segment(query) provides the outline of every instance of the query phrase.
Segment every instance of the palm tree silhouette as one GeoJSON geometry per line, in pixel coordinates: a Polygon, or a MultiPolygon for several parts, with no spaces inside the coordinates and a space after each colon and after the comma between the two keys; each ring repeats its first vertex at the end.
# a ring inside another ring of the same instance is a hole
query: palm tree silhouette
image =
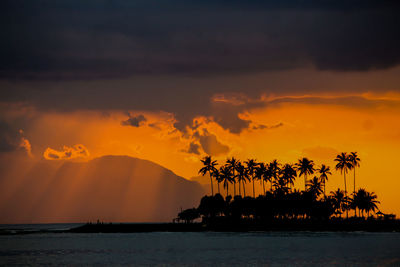
{"type": "Polygon", "coordinates": [[[263,191],[264,196],[265,194],[265,188],[264,181],[267,174],[267,169],[264,163],[259,163],[257,167],[256,166],[255,174],[255,178],[260,180],[262,183],[263,191]]]}
{"type": "Polygon", "coordinates": [[[184,215],[187,222],[192,222],[197,210],[204,220],[217,219],[217,217],[224,216],[227,222],[234,220],[256,221],[261,219],[261,222],[277,219],[324,219],[328,219],[335,214],[342,215],[345,210],[347,219],[349,210],[354,209],[356,216],[358,208],[359,216],[364,218],[364,212],[369,216],[371,212],[376,211],[378,202],[375,192],[369,192],[362,188],[352,194],[352,197],[347,196],[347,184],[346,175],[352,167],[359,167],[359,160],[355,151],[351,154],[341,153],[335,158],[335,168],[343,173],[344,179],[344,192],[339,188],[328,196],[326,194],[326,183],[328,176],[332,174],[329,166],[323,164],[315,170],[313,161],[306,158],[301,158],[296,165],[288,164],[281,165],[278,161],[274,160],[268,164],[258,163],[252,158],[243,163],[234,158],[228,159],[225,164],[217,168],[217,161],[212,160],[211,156],[207,156],[202,159],[203,166],[199,171],[203,176],[209,173],[211,181],[211,190],[212,196],[204,196],[198,209],[188,210],[185,214],[181,213],[178,217],[183,219],[184,215]],[[300,191],[292,188],[298,172],[304,176],[306,190],[300,191]],[[255,182],[259,178],[265,195],[255,198],[255,182]],[[253,184],[253,197],[246,197],[245,190],[245,183],[251,179],[253,184]],[[221,181],[226,191],[225,202],[220,194],[220,185],[221,181]],[[214,197],[213,186],[213,177],[218,183],[218,193],[214,197]],[[234,196],[229,195],[229,183],[234,183],[234,196]],[[266,191],[264,182],[271,182],[271,191],[266,191]],[[239,187],[239,195],[236,196],[235,184],[237,180],[239,187]],[[309,181],[306,176],[315,173],[309,181]],[[240,191],[243,185],[243,199],[240,191]],[[204,211],[205,203],[208,208],[204,211]],[[222,198],[222,202],[218,200],[218,198],[222,198]]]}
{"type": "Polygon", "coordinates": [[[365,209],[367,213],[368,218],[369,216],[369,212],[371,211],[375,211],[376,208],[377,210],[377,204],[381,202],[377,201],[377,195],[373,192],[367,192],[367,198],[366,205],[365,209]]]}
{"type": "Polygon", "coordinates": [[[218,165],[217,161],[213,161],[211,156],[205,156],[201,161],[204,165],[204,167],[199,170],[199,173],[203,176],[209,173],[211,185],[211,188],[212,196],[214,195],[213,192],[213,183],[212,178],[214,174],[217,170],[216,166],[218,165]]]}
{"type": "Polygon", "coordinates": [[[299,176],[304,176],[304,183],[305,189],[303,190],[306,190],[307,180],[307,175],[312,174],[313,174],[315,170],[314,167],[314,162],[305,157],[301,158],[303,159],[299,159],[297,164],[296,165],[297,169],[299,172],[299,176]]]}
{"type": "MultiPolygon", "coordinates": [[[[345,191],[345,196],[347,199],[347,192],[346,177],[346,173],[352,168],[352,164],[350,160],[350,157],[344,152],[340,153],[342,154],[337,155],[337,156],[334,161],[336,161],[338,162],[335,167],[336,170],[340,170],[342,174],[343,172],[344,178],[345,191]]],[[[346,210],[346,217],[348,217],[348,210],[346,210]]]]}
{"type": "Polygon", "coordinates": [[[322,190],[322,186],[321,181],[317,178],[319,177],[314,176],[311,180],[307,182],[307,187],[308,185],[307,191],[311,193],[314,197],[314,199],[317,199],[319,195],[323,192],[322,190]]]}
{"type": "Polygon", "coordinates": [[[272,190],[273,180],[277,180],[279,178],[280,166],[279,168],[280,164],[275,158],[268,166],[267,170],[267,174],[270,178],[271,186],[271,192],[272,190]]]}
{"type": "Polygon", "coordinates": [[[297,173],[295,168],[294,168],[292,164],[285,164],[280,171],[282,178],[285,182],[285,184],[289,186],[290,189],[292,185],[294,185],[295,178],[297,177],[297,173]]]}
{"type": "Polygon", "coordinates": [[[255,175],[255,169],[257,165],[256,161],[253,159],[249,159],[245,162],[248,176],[252,181],[253,187],[253,198],[255,198],[255,191],[254,182],[255,178],[254,173],[255,175]]]}
{"type": "Polygon", "coordinates": [[[216,169],[214,173],[213,174],[214,177],[217,182],[218,188],[218,194],[220,194],[220,183],[224,181],[221,178],[219,169],[216,169]]]}
{"type": "Polygon", "coordinates": [[[264,180],[266,183],[270,182],[271,186],[270,192],[271,191],[272,193],[272,188],[273,172],[272,167],[268,163],[264,166],[266,167],[266,171],[264,175],[264,180]]]}
{"type": "MultiPolygon", "coordinates": [[[[361,161],[357,154],[357,152],[350,152],[350,153],[348,156],[350,161],[352,165],[352,169],[354,170],[353,190],[353,197],[355,196],[356,192],[356,167],[359,167],[360,165],[360,161],[361,161]]],[[[354,211],[356,217],[357,211],[357,207],[358,206],[354,205],[354,211]]]]}
{"type": "Polygon", "coordinates": [[[236,194],[236,176],[235,172],[239,161],[232,157],[231,159],[227,159],[226,164],[227,162],[227,166],[231,169],[232,175],[232,179],[231,179],[233,183],[234,189],[234,197],[236,194]]]}
{"type": "Polygon", "coordinates": [[[378,203],[376,194],[373,192],[367,192],[365,189],[361,188],[355,193],[354,198],[354,205],[358,207],[362,214],[362,217],[364,217],[364,211],[368,212],[367,213],[368,218],[369,216],[369,212],[374,210],[377,209],[377,203],[378,203]]]}
{"type": "Polygon", "coordinates": [[[229,184],[233,182],[232,176],[232,172],[230,167],[228,166],[221,166],[221,167],[219,171],[220,178],[223,182],[223,187],[226,188],[226,197],[228,196],[229,184]]]}
{"type": "Polygon", "coordinates": [[[332,199],[333,201],[333,205],[336,213],[342,214],[340,212],[344,210],[345,199],[345,195],[343,190],[339,190],[341,189],[339,187],[336,191],[332,191],[331,194],[332,199]]]}
{"type": "Polygon", "coordinates": [[[357,193],[356,192],[356,167],[359,167],[360,165],[360,161],[361,161],[357,154],[357,152],[350,152],[349,156],[351,164],[352,164],[352,168],[354,169],[354,173],[353,190],[353,194],[357,193]]]}
{"type": "Polygon", "coordinates": [[[326,182],[328,179],[328,174],[331,175],[330,167],[325,165],[326,164],[322,164],[320,168],[318,169],[317,170],[320,175],[319,178],[320,178],[322,183],[323,183],[324,189],[324,196],[326,196],[325,191],[326,187],[325,189],[326,182]]]}
{"type": "Polygon", "coordinates": [[[238,163],[236,169],[237,173],[237,177],[239,185],[239,195],[241,195],[241,191],[240,190],[241,186],[240,186],[242,182],[244,195],[245,197],[245,183],[248,178],[248,176],[246,168],[239,162],[238,163]]]}

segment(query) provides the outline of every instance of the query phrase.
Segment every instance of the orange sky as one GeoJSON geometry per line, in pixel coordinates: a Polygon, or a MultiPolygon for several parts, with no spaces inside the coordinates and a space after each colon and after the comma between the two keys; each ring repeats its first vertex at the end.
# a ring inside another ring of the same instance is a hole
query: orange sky
{"type": "MultiPolygon", "coordinates": [[[[400,214],[399,180],[400,110],[400,41],[398,30],[400,4],[395,1],[364,2],[332,1],[251,1],[138,1],[134,2],[115,0],[112,4],[48,1],[45,5],[40,1],[28,1],[23,5],[11,0],[0,11],[5,32],[0,47],[0,105],[0,209],[7,206],[13,214],[13,197],[29,195],[34,199],[41,199],[42,189],[30,190],[34,180],[14,178],[24,171],[29,178],[29,166],[40,172],[74,162],[87,162],[106,155],[127,155],[155,162],[188,179],[197,175],[201,158],[208,154],[222,162],[228,157],[234,156],[240,159],[255,158],[260,161],[277,160],[294,163],[303,155],[313,159],[317,165],[324,163],[333,167],[336,153],[357,151],[361,158],[361,166],[357,171],[358,186],[377,193],[383,212],[400,214]],[[17,193],[19,187],[26,191],[17,193]]],[[[326,187],[329,191],[343,186],[343,178],[335,171],[326,187]]],[[[62,196],[67,200],[84,187],[76,176],[68,187],[71,193],[62,196]]],[[[46,184],[52,172],[48,171],[42,181],[46,184]]],[[[301,178],[296,186],[302,188],[301,178]]],[[[39,213],[47,215],[44,207],[39,213]]],[[[114,217],[125,220],[129,217],[114,217]]]]}
{"type": "MultiPolygon", "coordinates": [[[[383,95],[361,94],[349,103],[343,96],[306,96],[265,98],[245,101],[260,101],[265,104],[238,114],[241,118],[252,120],[251,125],[265,125],[265,129],[246,129],[239,134],[233,134],[211,120],[204,117],[196,117],[197,129],[189,129],[185,135],[173,127],[175,120],[173,114],[165,112],[149,112],[137,110],[130,110],[131,116],[142,114],[146,117],[146,121],[139,123],[139,127],[125,126],[121,122],[127,119],[127,113],[120,111],[107,111],[41,112],[33,110],[35,121],[24,134],[32,148],[31,160],[54,160],[48,154],[59,155],[59,160],[87,160],[106,155],[126,155],[151,160],[186,178],[197,176],[197,172],[201,165],[199,159],[205,155],[204,149],[215,154],[215,158],[222,162],[228,157],[234,156],[242,160],[254,158],[260,161],[269,161],[276,158],[282,162],[295,163],[301,156],[306,156],[314,160],[317,165],[324,163],[334,168],[333,158],[340,152],[358,151],[361,159],[361,166],[357,171],[357,187],[363,187],[378,194],[381,204],[381,211],[400,214],[398,189],[400,185],[397,169],[399,165],[400,137],[400,97],[395,92],[383,95]],[[202,145],[195,136],[194,131],[216,138],[206,139],[202,145]],[[190,143],[198,144],[200,154],[188,153],[190,143]]],[[[343,177],[335,170],[327,185],[328,192],[343,186],[343,177]]],[[[353,185],[353,172],[349,176],[348,184],[349,192],[353,185]]],[[[303,188],[302,179],[298,179],[295,186],[303,188]]],[[[232,105],[237,105],[236,101],[228,98],[232,105]]]]}

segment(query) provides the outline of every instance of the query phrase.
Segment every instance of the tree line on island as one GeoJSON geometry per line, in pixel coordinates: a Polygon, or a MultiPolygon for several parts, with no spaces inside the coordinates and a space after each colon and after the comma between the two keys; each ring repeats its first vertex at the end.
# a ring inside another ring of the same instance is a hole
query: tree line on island
{"type": "Polygon", "coordinates": [[[370,213],[378,210],[377,206],[378,202],[375,192],[369,192],[363,188],[356,189],[356,168],[360,166],[360,159],[355,151],[348,154],[343,152],[334,159],[336,163],[335,170],[340,172],[343,176],[344,182],[344,190],[339,188],[329,194],[326,191],[326,184],[332,172],[330,167],[324,164],[317,167],[313,161],[303,156],[296,164],[281,164],[277,159],[267,163],[261,162],[251,159],[242,162],[233,157],[226,160],[225,164],[221,165],[209,155],[200,160],[204,165],[198,172],[204,176],[208,174],[210,178],[211,196],[203,196],[198,207],[181,211],[176,220],[190,222],[201,217],[204,221],[217,220],[242,220],[262,222],[277,219],[320,219],[341,218],[344,212],[348,219],[350,210],[354,210],[354,217],[364,218],[365,214],[369,217],[370,213]],[[348,195],[346,175],[353,170],[353,192],[348,195]],[[295,179],[304,177],[304,191],[294,188],[295,179]],[[256,198],[255,187],[255,182],[260,182],[263,191],[256,198]],[[252,196],[246,195],[246,183],[252,183],[252,196]],[[229,193],[229,186],[233,186],[233,198],[229,193]],[[216,181],[218,193],[214,195],[214,185],[216,181]],[[225,191],[225,199],[221,193],[221,183],[225,191]]]}

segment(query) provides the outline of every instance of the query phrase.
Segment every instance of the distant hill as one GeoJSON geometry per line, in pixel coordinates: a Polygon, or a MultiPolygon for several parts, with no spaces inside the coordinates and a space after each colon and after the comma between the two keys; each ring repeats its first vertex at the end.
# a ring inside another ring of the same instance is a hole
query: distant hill
{"type": "Polygon", "coordinates": [[[172,220],[180,210],[197,206],[201,197],[206,193],[199,183],[187,180],[176,175],[171,171],[153,162],[125,156],[105,156],[86,162],[76,162],[42,161],[25,166],[10,166],[10,170],[0,172],[0,223],[32,223],[55,222],[83,222],[100,220],[107,222],[163,222],[172,220]]]}
{"type": "MultiPolygon", "coordinates": [[[[190,178],[190,181],[193,181],[198,183],[202,185],[203,189],[204,189],[206,194],[211,194],[210,183],[210,178],[209,174],[204,175],[206,176],[195,176],[190,178]]],[[[214,182],[214,186],[216,187],[217,186],[216,182],[214,182]]]]}

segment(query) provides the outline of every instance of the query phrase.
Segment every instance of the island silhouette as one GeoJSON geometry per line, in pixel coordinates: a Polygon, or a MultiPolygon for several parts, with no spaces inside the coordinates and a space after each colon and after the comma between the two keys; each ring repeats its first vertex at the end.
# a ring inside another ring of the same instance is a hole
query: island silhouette
{"type": "Polygon", "coordinates": [[[346,153],[337,154],[335,169],[343,175],[343,182],[344,190],[340,188],[331,192],[326,192],[326,185],[332,172],[331,167],[323,164],[317,167],[313,160],[303,157],[294,164],[287,163],[283,164],[275,159],[268,163],[261,162],[251,159],[242,162],[233,157],[221,165],[209,155],[201,160],[203,167],[198,171],[202,176],[209,175],[211,194],[203,196],[198,207],[182,210],[171,223],[159,224],[120,224],[90,223],[72,230],[76,232],[136,232],[159,231],[293,231],[301,230],[316,231],[400,231],[400,221],[396,219],[394,214],[386,214],[380,211],[378,207],[380,203],[375,193],[362,188],[356,189],[356,170],[361,164],[357,152],[346,153]],[[353,172],[353,185],[352,192],[347,191],[347,174],[353,172]],[[304,178],[304,189],[300,190],[294,187],[295,178],[304,178]],[[254,185],[257,181],[262,185],[263,193],[256,197],[254,185]],[[246,183],[251,183],[252,192],[246,194],[246,183]],[[233,196],[229,194],[229,186],[233,187],[233,196]],[[214,183],[217,183],[217,193],[214,195],[214,183]],[[225,198],[222,194],[221,183],[225,193],[225,198]]]}

